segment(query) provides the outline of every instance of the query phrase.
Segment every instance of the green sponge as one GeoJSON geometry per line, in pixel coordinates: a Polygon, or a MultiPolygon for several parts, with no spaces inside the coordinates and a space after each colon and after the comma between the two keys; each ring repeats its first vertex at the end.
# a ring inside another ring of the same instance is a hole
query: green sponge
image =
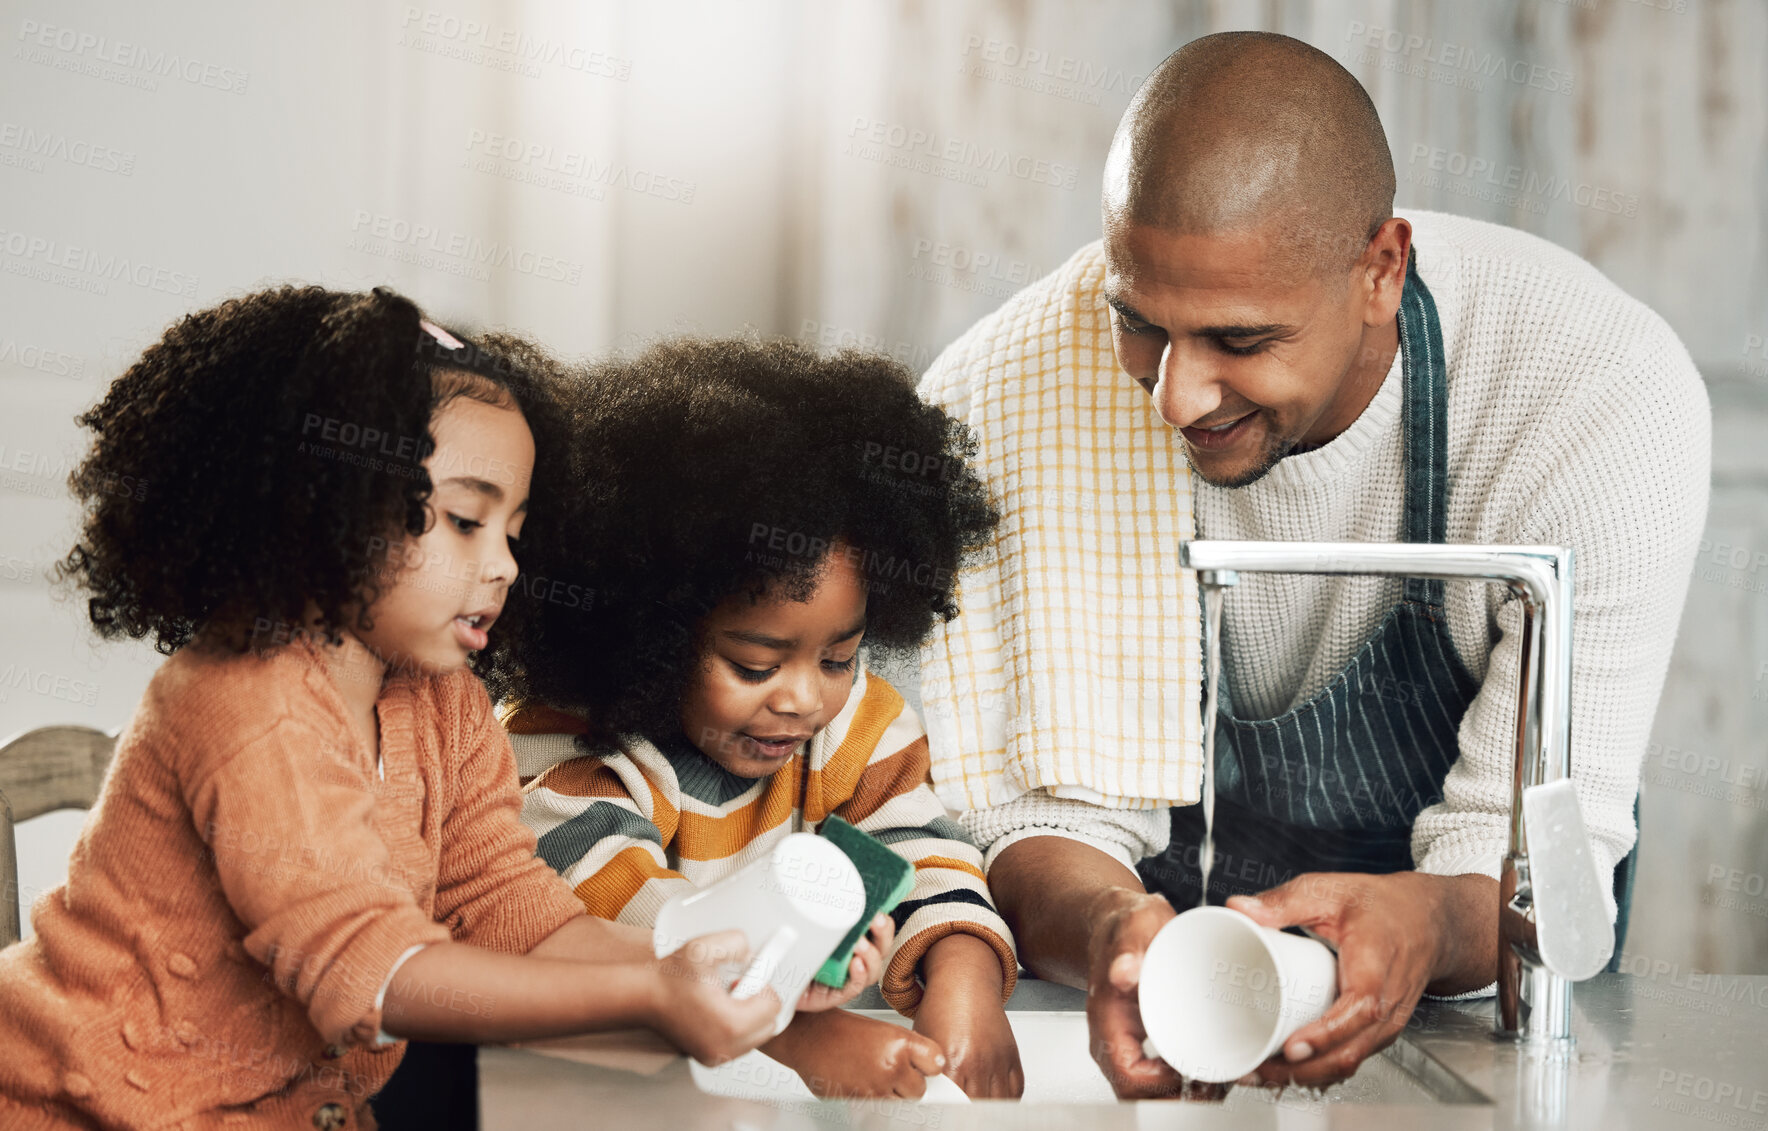
{"type": "Polygon", "coordinates": [[[914,866],[881,842],[839,817],[831,815],[822,824],[818,831],[849,857],[862,877],[865,891],[865,909],[855,925],[843,938],[815,976],[815,981],[837,989],[845,985],[854,949],[876,915],[893,909],[910,892],[914,882],[914,866]]]}

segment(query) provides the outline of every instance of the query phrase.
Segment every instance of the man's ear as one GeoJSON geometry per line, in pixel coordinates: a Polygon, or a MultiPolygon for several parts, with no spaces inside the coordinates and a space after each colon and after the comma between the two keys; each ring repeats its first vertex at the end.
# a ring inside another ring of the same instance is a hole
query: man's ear
{"type": "Polygon", "coordinates": [[[1396,317],[1403,291],[1411,247],[1412,232],[1408,221],[1392,216],[1383,223],[1369,241],[1356,267],[1366,297],[1363,318],[1365,326],[1374,327],[1385,325],[1396,317]]]}

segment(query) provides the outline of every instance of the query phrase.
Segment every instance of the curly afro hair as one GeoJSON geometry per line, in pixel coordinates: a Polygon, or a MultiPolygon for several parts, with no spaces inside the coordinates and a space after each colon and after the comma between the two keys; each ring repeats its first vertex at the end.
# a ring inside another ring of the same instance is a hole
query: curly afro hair
{"type": "Polygon", "coordinates": [[[834,545],[841,544],[867,585],[867,648],[899,653],[918,647],[940,620],[955,617],[956,573],[971,555],[991,545],[999,516],[972,466],[976,442],[962,424],[917,396],[912,372],[887,358],[849,351],[825,357],[790,341],[677,340],[654,346],[635,359],[594,367],[566,401],[571,434],[568,514],[537,532],[526,602],[533,609],[483,675],[495,698],[549,705],[585,716],[591,745],[606,745],[629,733],[664,739],[679,730],[679,707],[705,650],[698,626],[715,607],[737,595],[808,598],[834,545]]]}
{"type": "Polygon", "coordinates": [[[295,632],[315,632],[336,643],[343,628],[363,625],[386,577],[387,547],[427,529],[432,483],[422,464],[436,447],[429,422],[440,407],[458,395],[522,411],[536,439],[534,494],[539,505],[552,459],[562,459],[562,370],[536,348],[509,336],[450,342],[423,328],[418,307],[388,289],[346,294],[317,287],[281,287],[230,300],[179,320],[76,421],[96,434],[92,450],[68,480],[84,511],[82,536],[56,568],[56,578],[87,590],[89,620],[105,639],[151,637],[158,652],[171,654],[211,627],[238,651],[286,642],[295,632]],[[317,623],[303,616],[310,600],[320,610],[317,623]]]}

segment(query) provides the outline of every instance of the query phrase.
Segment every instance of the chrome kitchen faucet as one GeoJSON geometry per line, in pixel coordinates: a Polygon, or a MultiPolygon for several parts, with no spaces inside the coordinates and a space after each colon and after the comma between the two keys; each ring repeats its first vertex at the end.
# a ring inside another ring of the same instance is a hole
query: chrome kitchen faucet
{"type": "Polygon", "coordinates": [[[1240,572],[1383,576],[1505,583],[1523,601],[1522,660],[1516,717],[1517,737],[1508,846],[1500,877],[1497,1033],[1536,1046],[1571,1048],[1571,984],[1600,973],[1612,954],[1615,939],[1570,774],[1570,700],[1573,599],[1573,550],[1549,546],[1486,546],[1427,543],[1324,543],[1191,540],[1180,543],[1180,565],[1198,571],[1200,584],[1224,587],[1237,583],[1240,572]]]}

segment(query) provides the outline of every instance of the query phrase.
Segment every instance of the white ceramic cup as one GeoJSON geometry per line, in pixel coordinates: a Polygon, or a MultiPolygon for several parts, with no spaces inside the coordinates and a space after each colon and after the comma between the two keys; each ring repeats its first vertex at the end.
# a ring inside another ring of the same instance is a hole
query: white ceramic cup
{"type": "Polygon", "coordinates": [[[1273,1055],[1298,1028],[1320,1017],[1337,996],[1337,955],[1317,940],[1262,926],[1238,911],[1213,906],[1186,911],[1167,923],[1152,941],[1144,957],[1139,986],[1140,1012],[1152,1051],[1186,1078],[1217,1084],[1239,1080],[1273,1055]]]}
{"type": "Polygon", "coordinates": [[[795,1012],[797,1001],[830,953],[864,911],[864,886],[860,874],[847,855],[825,837],[796,832],[783,838],[765,855],[710,887],[671,898],[659,911],[653,931],[653,947],[658,958],[670,954],[693,938],[731,928],[743,930],[752,954],[746,971],[730,968],[730,978],[743,974],[732,995],[746,998],[771,985],[782,1003],[775,1032],[783,1031],[795,1012]]]}

